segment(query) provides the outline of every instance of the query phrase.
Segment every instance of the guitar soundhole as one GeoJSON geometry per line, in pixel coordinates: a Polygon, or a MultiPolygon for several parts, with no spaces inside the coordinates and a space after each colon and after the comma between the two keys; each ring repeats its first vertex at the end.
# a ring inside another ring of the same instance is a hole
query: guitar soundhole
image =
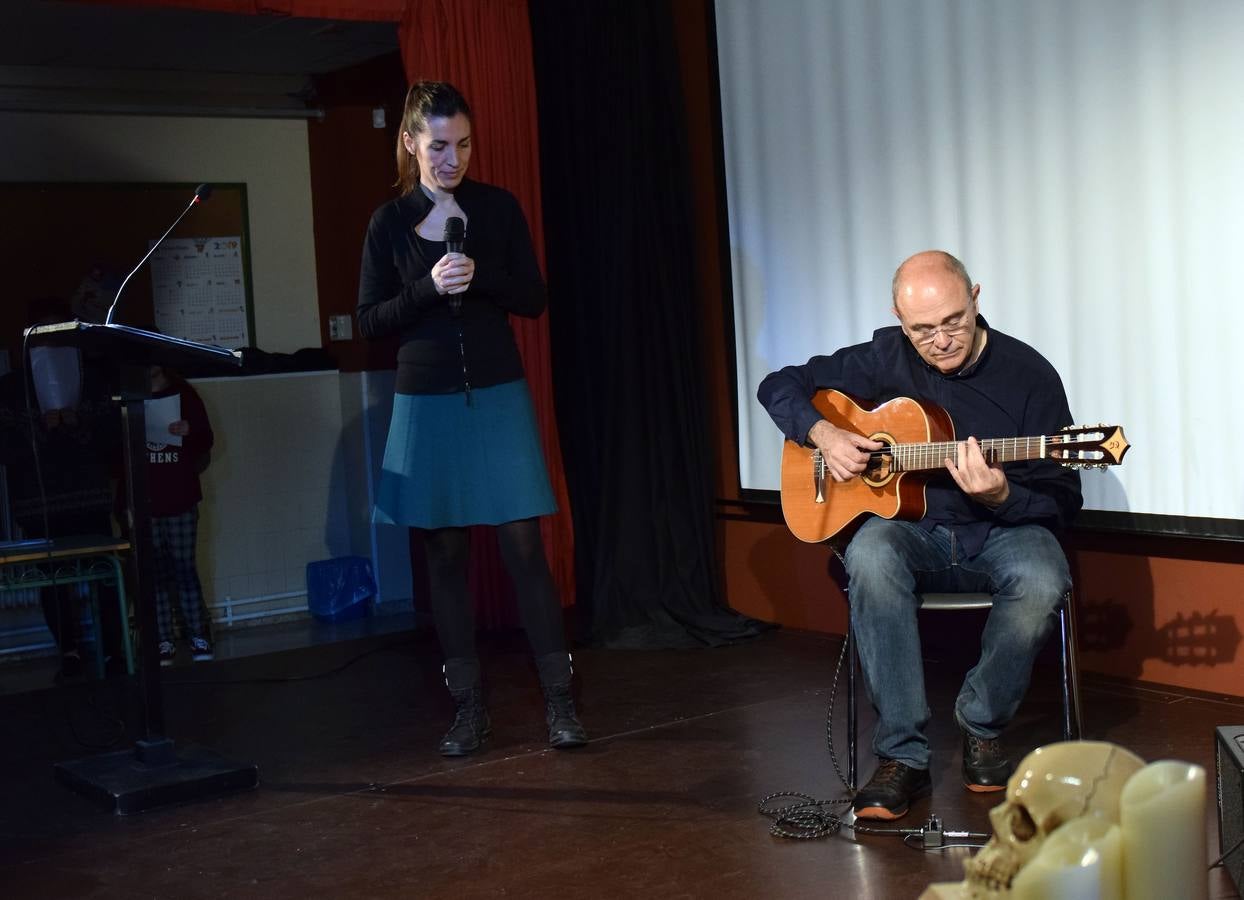
{"type": "Polygon", "coordinates": [[[895,477],[893,453],[889,449],[895,442],[891,435],[884,433],[870,434],[870,439],[881,442],[887,446],[881,450],[873,451],[870,455],[870,461],[868,467],[861,475],[862,480],[871,487],[877,488],[882,487],[895,477]]]}

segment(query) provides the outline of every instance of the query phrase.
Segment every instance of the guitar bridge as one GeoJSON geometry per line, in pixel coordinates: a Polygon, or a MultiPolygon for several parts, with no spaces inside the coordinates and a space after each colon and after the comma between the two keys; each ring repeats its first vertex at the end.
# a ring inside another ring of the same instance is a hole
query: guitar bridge
{"type": "Polygon", "coordinates": [[[814,503],[824,503],[824,482],[826,466],[823,458],[822,451],[818,448],[812,452],[814,499],[814,503]]]}

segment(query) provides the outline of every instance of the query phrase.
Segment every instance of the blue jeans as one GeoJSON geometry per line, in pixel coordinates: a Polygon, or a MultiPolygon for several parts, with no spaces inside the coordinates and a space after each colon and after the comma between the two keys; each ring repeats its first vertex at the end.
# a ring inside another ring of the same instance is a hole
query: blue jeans
{"type": "Polygon", "coordinates": [[[920,592],[983,592],[993,594],[993,603],[981,640],[981,658],[966,676],[955,704],[954,715],[961,728],[981,738],[995,738],[1013,717],[1028,688],[1034,659],[1057,622],[1057,612],[1071,586],[1068,562],[1052,532],[1038,525],[993,528],[980,553],[966,560],[952,532],[940,526],[931,532],[914,523],[871,517],[849,542],[845,558],[850,584],[851,622],[867,690],[879,716],[873,740],[873,753],[922,770],[929,767],[929,746],[924,731],[931,717],[925,693],[922,653],[917,623],[920,592]]]}

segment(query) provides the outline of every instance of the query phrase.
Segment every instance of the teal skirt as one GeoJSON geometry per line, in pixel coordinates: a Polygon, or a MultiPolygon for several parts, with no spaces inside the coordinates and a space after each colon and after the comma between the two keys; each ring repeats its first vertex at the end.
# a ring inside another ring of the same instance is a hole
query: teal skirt
{"type": "Polygon", "coordinates": [[[426,395],[396,394],[372,518],[374,522],[432,529],[483,524],[495,525],[556,512],[527,383],[522,379],[471,391],[469,406],[464,393],[426,395]]]}

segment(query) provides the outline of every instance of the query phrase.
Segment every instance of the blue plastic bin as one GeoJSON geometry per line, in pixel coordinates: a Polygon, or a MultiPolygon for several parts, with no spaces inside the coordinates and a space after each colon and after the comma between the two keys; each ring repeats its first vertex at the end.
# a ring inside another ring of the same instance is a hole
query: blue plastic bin
{"type": "Polygon", "coordinates": [[[364,557],[349,556],[307,563],[306,570],[308,607],[313,616],[322,621],[339,622],[361,618],[369,614],[377,589],[370,560],[364,557]]]}

